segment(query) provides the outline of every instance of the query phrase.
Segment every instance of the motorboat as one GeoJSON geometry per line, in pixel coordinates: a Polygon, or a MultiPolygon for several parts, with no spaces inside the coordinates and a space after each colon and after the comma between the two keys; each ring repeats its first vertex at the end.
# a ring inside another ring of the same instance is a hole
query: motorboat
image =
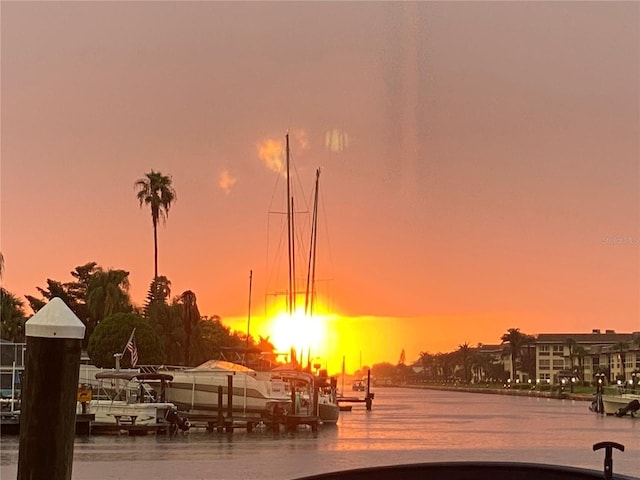
{"type": "Polygon", "coordinates": [[[178,368],[162,367],[174,377],[167,385],[166,394],[167,401],[174,403],[180,411],[189,412],[189,417],[199,415],[212,417],[220,413],[227,413],[229,409],[229,397],[231,400],[231,410],[234,415],[241,415],[247,418],[254,417],[258,419],[270,416],[276,409],[287,410],[291,403],[291,397],[285,383],[282,379],[273,378],[268,372],[260,372],[243,365],[223,360],[210,360],[194,368],[178,368]]]}
{"type": "Polygon", "coordinates": [[[340,407],[338,403],[337,394],[337,380],[334,378],[328,378],[325,376],[316,377],[318,392],[318,416],[323,424],[336,424],[339,418],[340,407]]]}
{"type": "MultiPolygon", "coordinates": [[[[337,399],[337,379],[328,377],[325,371],[321,371],[320,375],[314,375],[306,371],[301,370],[290,364],[286,364],[275,368],[270,371],[271,377],[275,379],[279,379],[285,383],[287,392],[294,392],[294,399],[296,393],[301,395],[304,405],[308,403],[311,407],[309,411],[310,415],[317,416],[322,424],[336,424],[339,418],[340,409],[337,399]]],[[[290,413],[296,413],[292,409],[290,413]]]]}
{"type": "Polygon", "coordinates": [[[635,390],[630,392],[623,388],[618,388],[613,392],[603,392],[601,396],[602,405],[604,413],[608,415],[625,416],[633,416],[637,413],[640,417],[640,393],[636,393],[635,390]]]}
{"type": "Polygon", "coordinates": [[[355,391],[365,391],[366,389],[366,385],[364,381],[362,380],[354,380],[352,383],[352,390],[355,391]]]}
{"type": "Polygon", "coordinates": [[[165,393],[166,385],[174,376],[164,373],[150,373],[111,371],[104,371],[94,374],[98,384],[98,388],[80,386],[78,396],[77,413],[90,414],[94,416],[91,427],[93,431],[105,430],[136,429],[141,432],[147,432],[159,429],[169,428],[173,425],[188,430],[188,422],[177,415],[177,409],[174,404],[165,400],[165,393]]]}

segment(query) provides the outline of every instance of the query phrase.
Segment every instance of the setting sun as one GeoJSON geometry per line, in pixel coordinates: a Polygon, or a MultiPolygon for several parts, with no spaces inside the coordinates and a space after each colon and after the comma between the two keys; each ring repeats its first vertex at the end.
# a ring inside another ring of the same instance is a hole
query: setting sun
{"type": "Polygon", "coordinates": [[[269,328],[270,337],[271,341],[279,352],[289,352],[293,346],[298,354],[302,354],[306,356],[310,351],[312,356],[316,357],[325,354],[326,350],[325,342],[327,337],[326,328],[326,323],[324,317],[320,315],[308,316],[300,309],[291,315],[285,311],[278,314],[271,320],[269,328]]]}

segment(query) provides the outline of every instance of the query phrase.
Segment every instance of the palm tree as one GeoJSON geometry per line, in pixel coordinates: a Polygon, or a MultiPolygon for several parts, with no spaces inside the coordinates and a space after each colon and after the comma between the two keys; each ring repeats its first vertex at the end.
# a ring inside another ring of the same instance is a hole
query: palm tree
{"type": "Polygon", "coordinates": [[[518,328],[510,328],[506,333],[502,335],[501,340],[502,344],[509,344],[507,349],[511,359],[511,372],[512,380],[515,381],[517,374],[517,359],[519,358],[522,345],[527,341],[527,335],[523,334],[518,328]]]}
{"type": "Polygon", "coordinates": [[[567,338],[564,343],[565,346],[568,347],[569,353],[570,367],[571,375],[574,376],[575,374],[575,364],[574,360],[578,354],[576,354],[577,342],[572,338],[567,338]]]}
{"type": "Polygon", "coordinates": [[[620,360],[621,367],[621,371],[620,376],[622,381],[626,381],[625,368],[625,352],[629,347],[628,343],[624,342],[618,342],[613,346],[613,350],[617,352],[620,360]]]}
{"type": "Polygon", "coordinates": [[[464,383],[469,383],[470,358],[471,346],[466,342],[463,344],[458,346],[458,354],[460,355],[460,359],[463,365],[463,373],[464,377],[463,379],[464,383]]]}
{"type": "Polygon", "coordinates": [[[574,354],[578,359],[578,374],[580,382],[584,382],[584,359],[587,355],[587,351],[583,345],[577,345],[574,350],[574,354]]]}
{"type": "Polygon", "coordinates": [[[2,253],[0,251],[0,278],[2,277],[4,270],[4,258],[2,253]]]}
{"type": "Polygon", "coordinates": [[[192,291],[188,290],[181,295],[180,300],[182,301],[183,309],[183,315],[182,317],[186,340],[185,345],[185,354],[186,364],[189,365],[190,359],[191,337],[192,329],[196,326],[200,319],[200,314],[196,302],[196,296],[192,291]]]}
{"type": "Polygon", "coordinates": [[[145,174],[145,178],[140,179],[135,182],[134,186],[137,190],[137,196],[141,208],[143,204],[150,205],[154,235],[154,278],[158,277],[158,261],[157,232],[157,224],[160,219],[165,223],[168,216],[171,205],[177,198],[176,193],[172,186],[172,181],[171,176],[166,176],[152,170],[145,174]]]}

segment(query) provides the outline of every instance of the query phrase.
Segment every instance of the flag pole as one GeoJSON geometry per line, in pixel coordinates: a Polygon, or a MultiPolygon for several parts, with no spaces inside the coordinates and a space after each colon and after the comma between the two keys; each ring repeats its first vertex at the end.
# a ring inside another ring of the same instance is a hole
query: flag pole
{"type": "Polygon", "coordinates": [[[132,340],[134,336],[136,328],[134,327],[132,332],[126,344],[125,343],[125,348],[124,348],[122,353],[121,356],[125,356],[124,355],[126,352],[127,346],[132,340]]]}

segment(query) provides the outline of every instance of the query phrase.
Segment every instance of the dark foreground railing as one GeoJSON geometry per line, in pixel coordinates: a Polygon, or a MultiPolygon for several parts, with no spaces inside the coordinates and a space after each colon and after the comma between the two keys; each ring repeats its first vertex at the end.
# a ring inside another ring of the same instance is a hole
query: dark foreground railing
{"type": "MultiPolygon", "coordinates": [[[[600,471],[561,466],[538,464],[503,462],[447,462],[445,463],[432,463],[397,465],[366,468],[334,472],[299,478],[298,480],[482,480],[601,480],[605,478],[604,473],[600,471]]],[[[638,478],[614,474],[612,478],[616,480],[640,480],[638,478]]]]}
{"type": "Polygon", "coordinates": [[[298,480],[604,480],[640,480],[640,478],[613,474],[613,449],[624,451],[624,446],[614,442],[601,442],[593,445],[593,451],[605,449],[604,468],[600,471],[565,466],[529,463],[507,462],[447,462],[394,465],[354,469],[327,473],[299,478],[298,480]]]}

